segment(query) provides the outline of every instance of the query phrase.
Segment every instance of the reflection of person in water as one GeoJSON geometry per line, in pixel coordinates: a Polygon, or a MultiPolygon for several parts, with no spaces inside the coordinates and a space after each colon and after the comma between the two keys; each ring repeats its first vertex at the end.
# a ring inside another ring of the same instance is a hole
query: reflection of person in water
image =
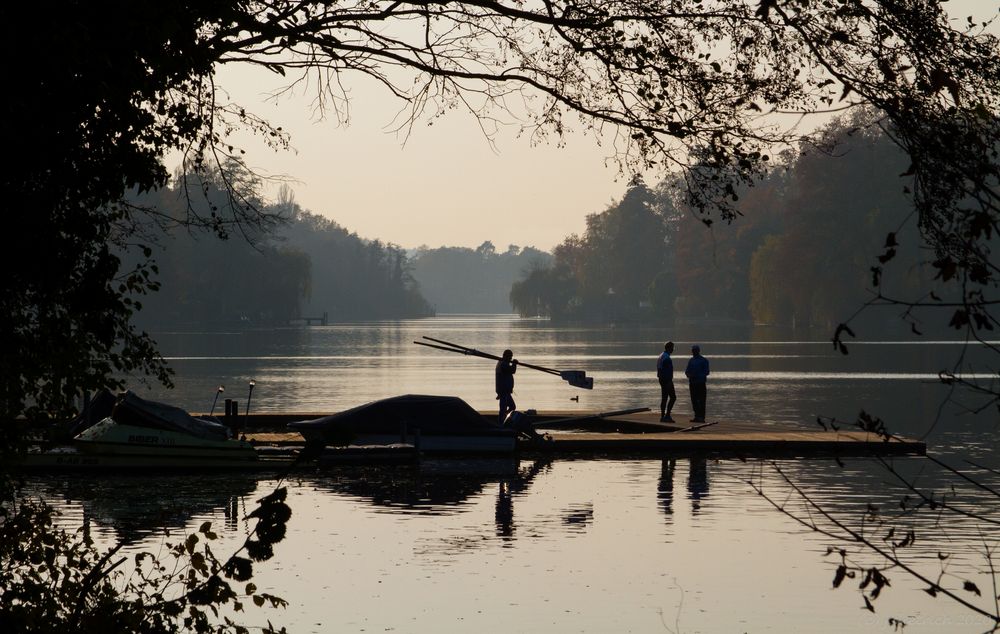
{"type": "Polygon", "coordinates": [[[495,513],[495,520],[497,528],[497,535],[505,538],[509,538],[513,536],[513,504],[511,487],[509,480],[500,480],[495,513]]]}
{"type": "Polygon", "coordinates": [[[692,513],[696,513],[700,510],[701,500],[708,496],[709,488],[707,469],[707,463],[705,459],[700,457],[692,457],[689,462],[688,493],[689,498],[692,504],[692,513]]]}
{"type": "Polygon", "coordinates": [[[672,505],[673,499],[673,481],[676,464],[676,459],[662,459],[660,478],[658,484],[658,497],[664,512],[669,518],[673,513],[672,505]]]}
{"type": "Polygon", "coordinates": [[[544,457],[534,461],[526,468],[519,468],[514,475],[500,479],[495,515],[496,531],[498,536],[505,538],[512,538],[514,533],[513,508],[513,496],[525,491],[535,477],[539,473],[551,463],[551,457],[544,457]]]}

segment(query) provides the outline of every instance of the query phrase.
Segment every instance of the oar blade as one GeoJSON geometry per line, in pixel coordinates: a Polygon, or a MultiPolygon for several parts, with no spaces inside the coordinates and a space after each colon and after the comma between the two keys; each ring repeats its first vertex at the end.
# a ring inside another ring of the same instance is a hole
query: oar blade
{"type": "Polygon", "coordinates": [[[593,377],[587,377],[585,371],[575,370],[566,370],[559,372],[561,378],[566,381],[572,386],[584,389],[593,389],[593,377]]]}

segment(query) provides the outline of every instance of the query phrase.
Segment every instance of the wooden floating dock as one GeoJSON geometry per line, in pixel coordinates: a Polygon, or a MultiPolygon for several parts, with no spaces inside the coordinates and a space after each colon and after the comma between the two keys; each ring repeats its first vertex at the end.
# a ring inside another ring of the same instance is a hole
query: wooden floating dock
{"type": "MultiPolygon", "coordinates": [[[[706,425],[678,421],[672,424],[660,423],[657,412],[645,412],[581,423],[576,430],[571,422],[556,425],[559,429],[547,429],[545,420],[562,420],[575,416],[584,416],[586,412],[539,412],[536,428],[549,438],[543,443],[525,441],[519,442],[519,450],[529,453],[542,452],[558,455],[617,456],[654,457],[664,455],[720,455],[742,458],[779,457],[843,457],[925,455],[926,443],[897,436],[887,440],[875,434],[855,429],[826,430],[794,427],[787,424],[711,421],[706,425]]],[[[262,446],[299,446],[304,442],[299,434],[282,430],[288,421],[314,418],[320,414],[251,414],[246,437],[262,446]]]]}

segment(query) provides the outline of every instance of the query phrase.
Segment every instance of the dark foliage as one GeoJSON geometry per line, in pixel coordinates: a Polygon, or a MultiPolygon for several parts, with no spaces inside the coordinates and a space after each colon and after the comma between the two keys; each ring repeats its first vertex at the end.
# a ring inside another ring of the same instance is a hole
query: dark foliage
{"type": "MultiPolygon", "coordinates": [[[[55,524],[52,508],[30,501],[0,507],[0,630],[7,632],[77,632],[168,633],[180,631],[246,633],[250,629],[228,617],[219,618],[220,608],[243,613],[245,600],[260,606],[284,607],[287,603],[279,597],[259,591],[252,582],[253,562],[240,554],[246,550],[257,563],[272,558],[274,545],[283,539],[291,511],[285,502],[286,490],[281,488],[258,500],[258,506],[248,517],[256,519],[256,525],[242,547],[226,560],[219,560],[208,545],[218,538],[210,522],[204,522],[196,532],[158,553],[142,551],[128,558],[120,554],[121,544],[102,553],[86,533],[68,532],[55,524]]],[[[269,624],[263,631],[276,632],[269,624]]]]}
{"type": "MultiPolygon", "coordinates": [[[[0,329],[6,342],[0,348],[0,417],[7,419],[24,411],[66,415],[76,394],[118,385],[113,376],[131,372],[152,374],[167,384],[170,376],[150,337],[129,323],[140,297],[156,289],[155,270],[148,262],[123,267],[119,249],[135,243],[136,210],[122,200],[128,191],[152,191],[168,182],[162,156],[170,150],[189,150],[200,157],[219,140],[211,98],[211,71],[219,56],[203,39],[209,25],[231,20],[235,6],[225,2],[199,3],[197,12],[185,4],[115,2],[99,4],[66,2],[47,10],[43,28],[38,28],[37,8],[8,4],[2,10],[3,46],[11,85],[19,89],[4,101],[3,136],[13,157],[2,177],[2,191],[7,208],[18,213],[17,236],[0,255],[0,329]]],[[[222,230],[224,223],[213,213],[207,217],[189,216],[186,221],[222,230]]]]}

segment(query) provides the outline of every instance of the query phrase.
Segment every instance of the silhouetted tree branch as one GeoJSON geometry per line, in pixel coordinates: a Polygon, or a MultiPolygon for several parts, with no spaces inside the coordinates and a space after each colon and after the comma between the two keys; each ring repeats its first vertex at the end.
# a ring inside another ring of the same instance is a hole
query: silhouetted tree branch
{"type": "MultiPolygon", "coordinates": [[[[827,555],[837,554],[841,557],[833,578],[833,587],[840,587],[845,579],[857,579],[861,574],[861,581],[858,587],[866,609],[875,612],[873,603],[891,583],[884,573],[896,567],[928,587],[924,590],[932,597],[942,595],[970,611],[986,618],[994,624],[994,628],[1000,627],[1000,611],[996,610],[996,598],[992,599],[993,612],[977,605],[943,584],[947,573],[944,567],[934,580],[906,560],[907,550],[918,539],[912,528],[895,540],[895,528],[882,518],[879,509],[870,504],[865,514],[859,521],[860,528],[853,527],[854,520],[842,519],[815,500],[775,461],[767,465],[778,475],[797,500],[803,503],[804,511],[789,509],[789,500],[780,501],[764,489],[763,481],[747,480],[747,484],[774,508],[804,527],[839,542],[852,544],[861,548],[862,552],[877,555],[886,563],[881,566],[875,566],[852,559],[848,550],[828,546],[827,555]],[[874,531],[889,529],[883,537],[875,537],[874,531]]],[[[980,596],[980,592],[973,582],[962,579],[962,590],[980,596]]],[[[985,552],[992,570],[991,551],[987,546],[985,552]]],[[[944,561],[948,557],[939,553],[939,560],[944,561]]]]}

